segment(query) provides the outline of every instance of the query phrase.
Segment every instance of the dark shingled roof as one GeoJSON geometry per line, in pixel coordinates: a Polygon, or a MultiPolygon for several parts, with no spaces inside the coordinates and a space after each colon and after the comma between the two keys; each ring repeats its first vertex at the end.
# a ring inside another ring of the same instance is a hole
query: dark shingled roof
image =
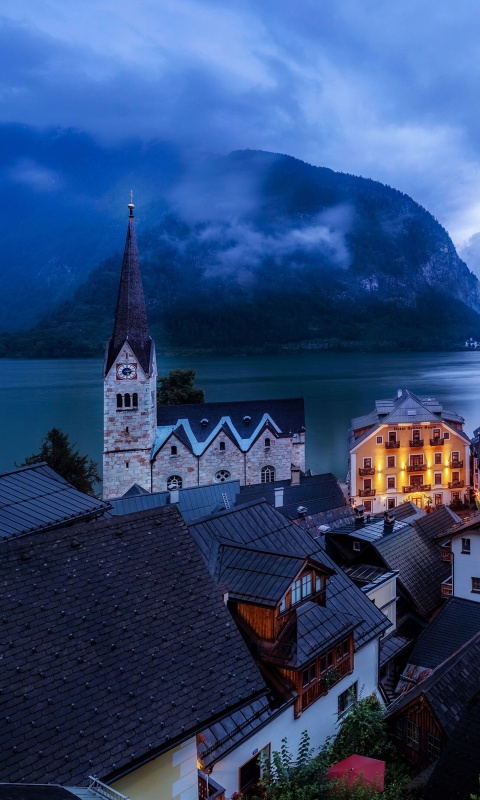
{"type": "Polygon", "coordinates": [[[433,669],[449,657],[476,634],[480,632],[480,604],[474,601],[451,597],[422,633],[417,641],[408,662],[415,665],[433,669]]]}
{"type": "Polygon", "coordinates": [[[430,513],[419,519],[417,519],[412,523],[428,538],[432,540],[437,536],[444,534],[448,534],[452,527],[461,522],[460,518],[450,509],[446,506],[442,505],[430,513]]]}
{"type": "MultiPolygon", "coordinates": [[[[0,783],[0,800],[78,800],[78,795],[64,787],[52,784],[48,785],[33,785],[11,784],[4,784],[0,783]]],[[[87,794],[91,800],[100,796],[92,793],[87,794]]]]}
{"type": "Polygon", "coordinates": [[[84,521],[97,515],[101,516],[111,504],[80,492],[43,462],[25,467],[0,475],[0,540],[36,531],[57,528],[68,523],[84,521]]]}
{"type": "Polygon", "coordinates": [[[466,800],[472,795],[478,794],[480,769],[480,691],[471,697],[461,713],[457,724],[428,782],[423,795],[424,800],[439,800],[439,798],[448,798],[448,800],[466,800]]]}
{"type": "Polygon", "coordinates": [[[385,666],[390,660],[408,647],[412,642],[410,637],[399,635],[397,631],[392,631],[391,633],[383,637],[380,641],[380,650],[379,661],[380,667],[385,666]]]}
{"type": "Polygon", "coordinates": [[[338,613],[332,614],[330,609],[311,602],[306,602],[299,607],[296,614],[297,633],[296,652],[290,663],[293,667],[299,667],[318,654],[331,642],[347,634],[355,628],[356,622],[350,613],[346,614],[338,613]]]}
{"type": "Polygon", "coordinates": [[[283,490],[281,508],[282,512],[290,518],[295,519],[299,517],[298,506],[306,507],[309,515],[323,512],[340,507],[345,507],[345,499],[338,479],[331,473],[309,476],[301,476],[299,484],[293,486],[289,480],[240,487],[239,503],[244,503],[264,497],[271,505],[276,506],[275,499],[281,493],[274,490],[283,490]]]}
{"type": "MultiPolygon", "coordinates": [[[[241,439],[249,440],[265,414],[269,415],[279,429],[278,435],[286,436],[303,431],[305,424],[304,402],[303,398],[294,398],[290,399],[256,400],[216,402],[200,404],[187,404],[180,406],[173,406],[163,405],[158,407],[157,422],[159,426],[167,426],[176,425],[179,419],[188,419],[194,436],[197,442],[204,442],[210,435],[222,417],[229,417],[241,439]],[[202,426],[202,420],[207,420],[202,426]],[[244,419],[250,417],[249,421],[244,419]]],[[[190,443],[187,435],[185,444],[190,443]]]]}
{"type": "Polygon", "coordinates": [[[322,564],[337,572],[327,581],[326,600],[326,608],[334,614],[345,614],[350,616],[355,626],[355,638],[356,648],[361,647],[389,627],[389,622],[385,616],[341,570],[337,568],[332,560],[306,531],[290,521],[276,509],[272,508],[266,501],[261,500],[220,513],[189,525],[189,529],[210,569],[214,570],[219,544],[227,540],[278,553],[316,557],[322,564]]]}
{"type": "MultiPolygon", "coordinates": [[[[178,490],[178,502],[176,502],[183,517],[188,522],[230,506],[234,506],[239,489],[239,481],[228,481],[223,483],[197,487],[192,487],[178,490]]],[[[172,503],[170,491],[151,493],[145,491],[132,493],[134,487],[121,498],[111,500],[111,515],[122,515],[163,506],[172,503]]]]}
{"type": "Polygon", "coordinates": [[[113,332],[107,345],[104,368],[104,377],[108,374],[124,343],[128,341],[143,370],[147,375],[151,373],[154,350],[153,341],[149,334],[143,289],[141,277],[133,214],[128,217],[128,226],[122,268],[113,332]]]}
{"type": "Polygon", "coordinates": [[[473,696],[477,694],[480,688],[480,671],[478,667],[480,660],[480,632],[448,659],[440,665],[424,680],[415,687],[398,698],[388,707],[386,717],[392,718],[415,702],[421,696],[426,698],[442,729],[447,737],[452,734],[466,705],[473,696]]]}
{"type": "Polygon", "coordinates": [[[251,547],[241,547],[236,544],[222,543],[220,547],[215,576],[219,583],[225,585],[232,599],[252,602],[265,606],[276,607],[294,579],[308,560],[304,557],[261,551],[251,547]]]}
{"type": "Polygon", "coordinates": [[[440,549],[415,527],[405,524],[402,528],[371,543],[371,547],[375,549],[389,569],[398,570],[399,574],[397,579],[412,600],[417,611],[423,616],[428,618],[441,603],[441,583],[448,578],[451,572],[451,568],[449,564],[442,562],[440,555],[440,549]]]}
{"type": "Polygon", "coordinates": [[[0,750],[0,780],[83,784],[92,773],[107,781],[164,751],[266,692],[265,684],[213,582],[175,505],[160,509],[5,541],[0,544],[0,584],[2,588],[2,654],[0,750]]]}

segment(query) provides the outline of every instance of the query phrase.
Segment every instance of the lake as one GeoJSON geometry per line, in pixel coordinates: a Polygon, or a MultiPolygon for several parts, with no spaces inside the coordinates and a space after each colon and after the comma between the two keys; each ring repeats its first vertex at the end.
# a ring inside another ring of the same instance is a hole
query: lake
{"type": "MultiPolygon", "coordinates": [[[[268,356],[244,357],[207,356],[201,357],[158,357],[159,374],[164,374],[173,368],[194,367],[197,371],[197,385],[205,389],[207,401],[278,398],[303,396],[305,400],[307,436],[306,464],[315,472],[333,471],[343,482],[347,471],[347,434],[351,418],[367,413],[372,409],[375,399],[393,397],[398,388],[405,388],[422,395],[433,395],[447,408],[455,410],[465,418],[465,430],[469,437],[480,424],[480,352],[361,354],[309,351],[268,356]]],[[[4,360],[0,362],[2,375],[0,397],[2,405],[0,463],[0,472],[8,471],[30,454],[38,450],[42,438],[54,425],[66,432],[82,454],[87,454],[101,465],[103,415],[102,360],[4,360]]]]}

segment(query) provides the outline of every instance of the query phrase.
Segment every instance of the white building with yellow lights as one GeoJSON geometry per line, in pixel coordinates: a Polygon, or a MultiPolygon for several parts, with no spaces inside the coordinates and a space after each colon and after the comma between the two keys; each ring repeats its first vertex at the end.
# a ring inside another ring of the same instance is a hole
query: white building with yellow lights
{"type": "Polygon", "coordinates": [[[376,401],[374,410],[366,415],[352,420],[349,444],[350,452],[348,484],[352,505],[363,504],[367,512],[377,513],[393,508],[405,501],[412,501],[422,508],[470,502],[470,440],[463,431],[464,419],[455,412],[447,411],[434,397],[418,397],[408,390],[399,390],[393,399],[376,401]]]}

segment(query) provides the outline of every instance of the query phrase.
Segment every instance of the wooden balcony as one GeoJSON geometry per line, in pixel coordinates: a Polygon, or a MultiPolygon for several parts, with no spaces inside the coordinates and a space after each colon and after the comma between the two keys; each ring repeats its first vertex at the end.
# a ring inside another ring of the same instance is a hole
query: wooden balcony
{"type": "Polygon", "coordinates": [[[449,544],[441,547],[440,551],[441,561],[449,563],[453,560],[452,559],[451,545],[449,544]]]}
{"type": "Polygon", "coordinates": [[[420,485],[403,486],[403,493],[407,493],[424,492],[431,491],[431,484],[424,484],[420,485]]]}
{"type": "Polygon", "coordinates": [[[407,465],[406,470],[408,472],[423,472],[427,470],[427,464],[422,462],[421,464],[409,465],[407,465]]]}
{"type": "Polygon", "coordinates": [[[414,448],[420,448],[424,446],[424,440],[422,439],[413,439],[409,440],[409,447],[414,448]]]}
{"type": "Polygon", "coordinates": [[[430,439],[430,445],[434,447],[437,446],[443,446],[444,444],[444,438],[442,437],[435,437],[430,439]]]}
{"type": "Polygon", "coordinates": [[[225,789],[208,775],[198,770],[198,796],[199,800],[225,800],[225,789]]]}
{"type": "Polygon", "coordinates": [[[458,480],[456,481],[452,481],[448,483],[448,488],[451,489],[461,489],[465,487],[465,481],[463,480],[458,480]]]}
{"type": "Polygon", "coordinates": [[[458,468],[459,469],[463,468],[464,464],[464,460],[458,460],[456,461],[449,461],[449,468],[454,469],[458,468]]]}
{"type": "Polygon", "coordinates": [[[373,497],[377,494],[375,489],[362,489],[364,490],[359,490],[359,493],[358,493],[360,497],[373,497]]]}
{"type": "Polygon", "coordinates": [[[450,598],[453,594],[453,582],[452,577],[448,578],[448,579],[441,583],[441,598],[450,598]]]}
{"type": "Polygon", "coordinates": [[[392,449],[399,448],[400,446],[400,441],[386,441],[385,444],[385,448],[388,449],[392,449]]]}
{"type": "Polygon", "coordinates": [[[359,468],[359,475],[362,476],[371,476],[375,475],[375,467],[370,467],[372,468],[359,468]]]}
{"type": "Polygon", "coordinates": [[[298,697],[295,703],[295,718],[297,718],[301,712],[322,696],[327,694],[329,690],[347,675],[353,672],[353,657],[349,654],[324,674],[321,679],[303,691],[300,697],[298,697]]]}

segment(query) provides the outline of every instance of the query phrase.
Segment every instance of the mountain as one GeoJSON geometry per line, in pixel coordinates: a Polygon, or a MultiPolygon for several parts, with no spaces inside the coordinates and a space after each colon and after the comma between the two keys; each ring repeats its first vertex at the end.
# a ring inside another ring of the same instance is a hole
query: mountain
{"type": "MultiPolygon", "coordinates": [[[[312,166],[288,156],[257,151],[239,151],[224,157],[201,156],[188,161],[168,153],[165,145],[135,155],[145,184],[146,202],[141,197],[136,209],[143,276],[151,326],[159,349],[188,348],[229,351],[267,349],[284,345],[360,349],[440,349],[461,346],[468,335],[480,338],[480,283],[458,257],[448,234],[433,217],[406,194],[371,180],[312,166]],[[151,188],[158,181],[158,193],[151,188]]],[[[120,254],[102,261],[75,290],[27,333],[4,333],[0,338],[0,352],[5,356],[75,356],[100,354],[111,329],[121,262],[120,254]]],[[[122,208],[103,244],[105,250],[115,234],[115,250],[122,249],[127,209],[122,208]]],[[[83,250],[87,251],[96,234],[90,222],[82,224],[83,250]]],[[[93,204],[87,212],[97,225],[101,210],[93,204]]],[[[134,170],[129,168],[128,180],[133,181],[134,170]]],[[[102,176],[110,174],[104,165],[102,176]]]]}

